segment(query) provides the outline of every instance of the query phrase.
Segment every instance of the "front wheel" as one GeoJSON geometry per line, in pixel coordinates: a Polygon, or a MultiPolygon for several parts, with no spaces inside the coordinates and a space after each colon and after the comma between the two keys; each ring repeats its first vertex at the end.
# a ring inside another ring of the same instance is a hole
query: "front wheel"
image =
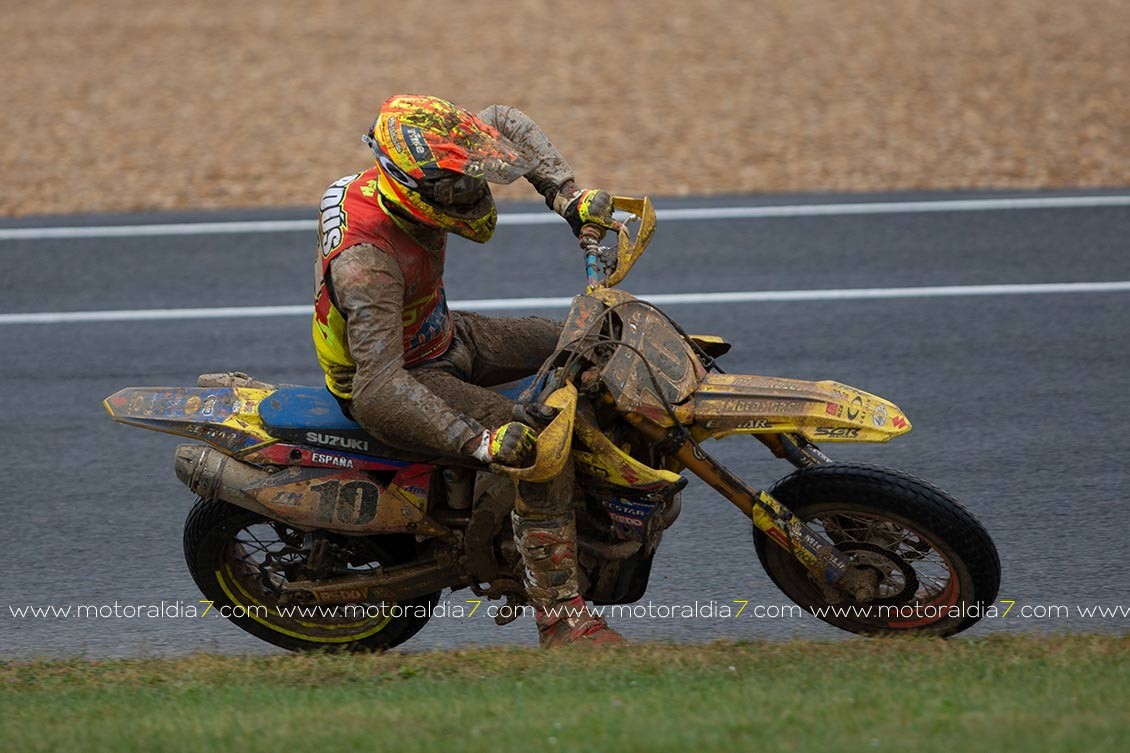
{"type": "Polygon", "coordinates": [[[391,648],[409,639],[426,624],[440,595],[436,592],[398,603],[380,604],[362,603],[334,606],[306,606],[286,603],[281,597],[284,582],[363,573],[406,561],[412,554],[397,536],[348,537],[322,533],[307,533],[220,500],[200,499],[189,513],[184,530],[184,554],[193,579],[214,608],[244,630],[265,641],[290,650],[377,651],[391,648]],[[318,554],[313,556],[315,542],[318,554]]]}
{"type": "Polygon", "coordinates": [[[769,492],[815,531],[833,542],[855,565],[875,570],[879,581],[877,598],[865,603],[845,597],[837,603],[801,563],[755,528],[754,537],[760,561],[775,584],[794,602],[823,621],[851,632],[872,635],[913,633],[946,636],[965,630],[980,619],[999,593],[1000,564],[996,548],[982,525],[959,503],[943,491],[925,481],[897,471],[860,464],[831,464],[802,469],[779,481],[769,492]]]}

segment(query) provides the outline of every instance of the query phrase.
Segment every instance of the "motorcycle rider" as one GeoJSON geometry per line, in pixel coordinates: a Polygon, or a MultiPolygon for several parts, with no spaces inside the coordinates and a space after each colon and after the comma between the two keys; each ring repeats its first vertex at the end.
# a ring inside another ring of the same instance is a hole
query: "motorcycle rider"
{"type": "MultiPolygon", "coordinates": [[[[429,96],[397,95],[385,101],[363,140],[374,153],[375,167],[332,183],[321,201],[315,283],[314,341],[327,386],[350,416],[372,435],[390,446],[515,467],[527,465],[537,437],[531,426],[513,420],[514,402],[487,388],[533,374],[554,349],[561,325],[540,317],[496,318],[448,310],[442,278],[448,232],[485,244],[494,231],[498,214],[487,182],[508,183],[524,176],[579,237],[584,225],[617,230],[608,192],[578,188],[569,164],[535,123],[518,109],[494,104],[476,115],[448,101],[429,96]]],[[[589,611],[579,593],[573,496],[572,463],[554,480],[545,484],[520,483],[512,518],[515,540],[524,564],[523,578],[534,607],[541,646],[624,642],[622,637],[589,611]]]]}

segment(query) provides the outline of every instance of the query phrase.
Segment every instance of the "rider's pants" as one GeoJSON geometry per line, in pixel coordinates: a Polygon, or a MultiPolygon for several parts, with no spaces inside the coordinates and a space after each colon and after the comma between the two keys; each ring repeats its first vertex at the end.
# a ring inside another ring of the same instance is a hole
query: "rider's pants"
{"type": "MultiPolygon", "coordinates": [[[[487,428],[493,429],[513,420],[514,401],[486,387],[516,380],[534,374],[555,348],[561,329],[561,323],[538,317],[487,317],[467,312],[453,312],[454,336],[450,348],[442,355],[410,369],[409,373],[452,407],[474,418],[487,428]]],[[[548,484],[520,484],[516,509],[519,515],[529,518],[555,518],[571,511],[573,483],[572,472],[567,472],[548,484]]]]}

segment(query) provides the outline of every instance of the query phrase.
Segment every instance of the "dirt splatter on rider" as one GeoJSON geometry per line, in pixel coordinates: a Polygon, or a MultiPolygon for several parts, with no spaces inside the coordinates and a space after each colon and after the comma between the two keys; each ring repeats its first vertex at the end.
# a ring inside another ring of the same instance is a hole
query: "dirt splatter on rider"
{"type": "MultiPolygon", "coordinates": [[[[332,183],[321,201],[315,283],[314,340],[327,385],[350,417],[388,446],[507,466],[526,465],[537,436],[530,426],[514,420],[513,401],[488,388],[534,374],[555,347],[561,325],[539,317],[499,318],[448,310],[442,277],[449,231],[482,244],[491,238],[498,218],[489,183],[509,183],[524,176],[578,236],[585,224],[615,230],[608,192],[577,188],[570,164],[530,118],[513,107],[494,105],[476,115],[448,101],[429,96],[399,95],[389,98],[363,139],[375,155],[375,167],[332,183]]],[[[579,592],[571,464],[547,484],[521,483],[511,520],[542,645],[621,642],[623,638],[588,610],[579,592]]]]}

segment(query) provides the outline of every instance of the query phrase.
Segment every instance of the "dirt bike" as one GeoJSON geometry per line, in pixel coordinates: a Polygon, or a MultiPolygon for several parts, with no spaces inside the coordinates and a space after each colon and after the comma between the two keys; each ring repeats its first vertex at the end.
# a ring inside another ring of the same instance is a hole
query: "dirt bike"
{"type": "Polygon", "coordinates": [[[650,200],[615,197],[615,208],[632,214],[612,248],[602,247],[591,227],[581,232],[588,287],[571,305],[556,351],[537,374],[512,390],[523,416],[540,430],[533,464],[526,468],[472,467],[382,445],[348,418],[325,388],[270,385],[237,372],[202,376],[196,387],[123,389],[103,403],[116,422],[190,437],[175,453],[175,475],[198,496],[184,529],[184,554],[196,584],[235,624],[260,638],[288,649],[383,650],[406,641],[426,624],[445,587],[508,602],[495,621],[510,622],[527,602],[509,520],[518,480],[547,482],[573,460],[577,483],[578,558],[583,596],[595,604],[627,604],[642,598],[662,535],[679,517],[685,471],[695,474],[751,519],[756,554],[771,579],[790,599],[832,625],[861,634],[921,633],[948,636],[972,626],[997,596],[1001,566],[994,544],[981,524],[954,499],[930,483],[892,469],[832,461],[814,442],[885,442],[912,429],[908,418],[894,403],[842,383],[726,374],[715,363],[731,346],[719,337],[689,335],[657,307],[616,288],[653,239],[656,222],[650,200]],[[750,434],[797,469],[765,491],[751,486],[704,451],[703,440],[750,434]]]}

